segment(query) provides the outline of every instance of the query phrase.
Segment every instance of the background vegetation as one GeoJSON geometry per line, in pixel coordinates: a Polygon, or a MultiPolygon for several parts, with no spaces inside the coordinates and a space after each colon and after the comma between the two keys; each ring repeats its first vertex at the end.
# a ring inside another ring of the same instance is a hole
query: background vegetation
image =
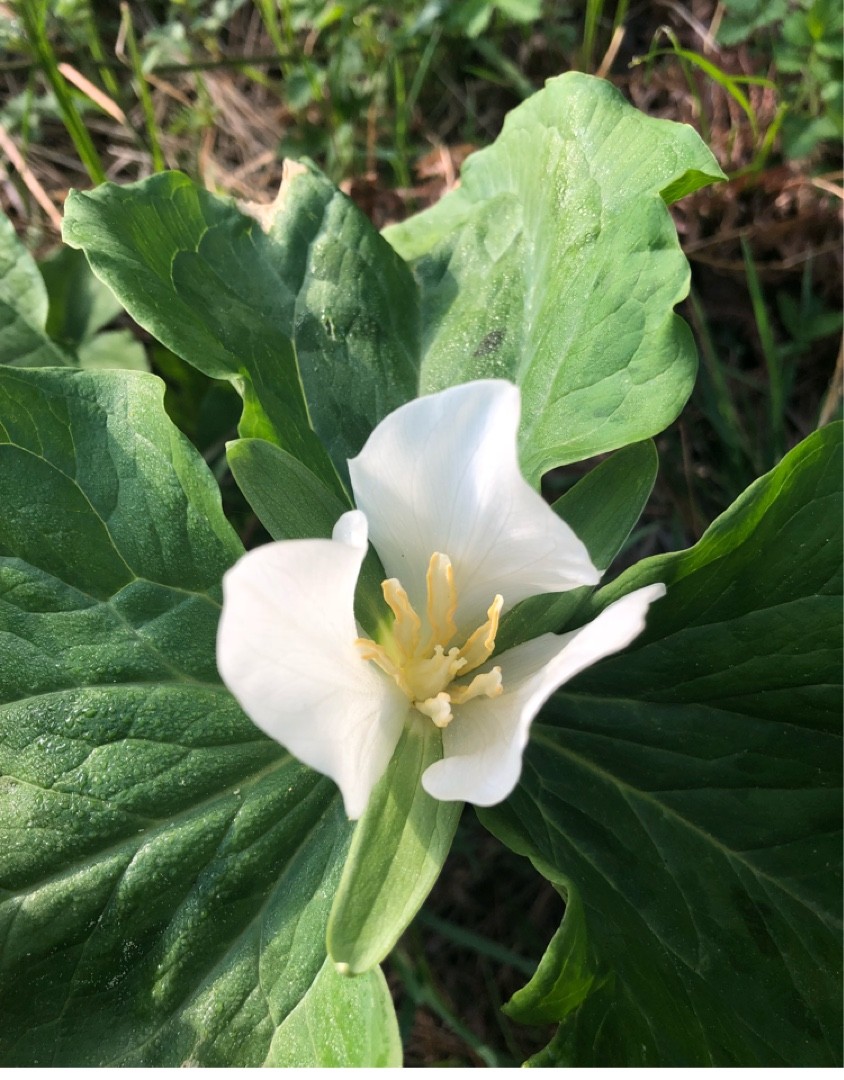
{"type": "MultiPolygon", "coordinates": [[[[259,203],[273,199],[285,156],[313,158],[381,227],[425,207],[455,184],[464,157],[496,136],[506,112],[553,75],[573,67],[609,78],[647,113],[693,124],[713,149],[730,181],[682,202],[672,211],[693,272],[692,294],[681,312],[694,328],[702,367],[691,405],[658,441],[662,469],[649,508],[620,563],[689,545],[742,490],[816,427],[840,415],[842,393],[840,212],[842,196],[842,13],[838,0],[663,0],[632,5],[623,0],[410,0],[402,6],[356,0],[162,0],[119,4],[94,0],[20,0],[0,7],[0,204],[42,263],[51,300],[49,332],[60,345],[85,341],[90,365],[119,354],[126,366],[149,366],[167,381],[169,412],[211,463],[230,498],[227,507],[247,543],[262,540],[261,530],[227,477],[223,450],[240,408],[230,389],[204,378],[142,332],[102,293],[75,252],[56,252],[65,194],[109,179],[125,184],[166,168],[181,168],[212,190],[259,203]]],[[[548,1033],[510,1025],[498,1007],[531,973],[561,914],[561,900],[523,863],[496,843],[467,812],[439,888],[394,955],[389,968],[410,1064],[513,1064],[544,1044],[548,1033]]],[[[577,478],[576,467],[548,477],[548,495],[558,495],[577,478]]]]}

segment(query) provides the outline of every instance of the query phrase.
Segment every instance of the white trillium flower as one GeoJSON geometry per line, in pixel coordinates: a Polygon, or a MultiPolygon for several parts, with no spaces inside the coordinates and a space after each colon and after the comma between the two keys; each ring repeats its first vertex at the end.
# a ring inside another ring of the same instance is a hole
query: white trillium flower
{"type": "Polygon", "coordinates": [[[516,786],[531,722],[552,692],[592,663],[627,646],[642,630],[648,606],[666,592],[662,584],[641,588],[610,605],[592,622],[571,634],[544,634],[495,656],[495,639],[501,615],[528,596],[597,584],[600,576],[581,541],[520,475],[517,454],[521,394],[506,381],[486,380],[462,385],[407,403],[381,421],[349,468],[357,508],[340,517],[330,539],[280,541],[250,551],[225,575],[223,612],[218,635],[217,659],[222,678],[252,721],[304,763],[333,779],[339,786],[349,818],[360,817],[408,722],[433,724],[442,729],[443,757],[424,772],[421,784],[432,797],[490,806],[504,799],[516,786]],[[354,590],[370,540],[388,575],[381,588],[394,617],[375,642],[364,637],[354,618],[354,590]]]}

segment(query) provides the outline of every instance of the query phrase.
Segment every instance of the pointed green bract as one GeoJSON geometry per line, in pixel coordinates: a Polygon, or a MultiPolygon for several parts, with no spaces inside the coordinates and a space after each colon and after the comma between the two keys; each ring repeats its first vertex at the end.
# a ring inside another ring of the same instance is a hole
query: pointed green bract
{"type": "MultiPolygon", "coordinates": [[[[395,1021],[379,978],[335,996],[323,980],[325,924],[352,833],[333,783],[300,765],[252,725],[217,678],[214,656],[222,574],[243,550],[222,513],[218,488],[202,459],[166,417],[161,382],[147,375],[4,369],[0,371],[0,666],[0,1013],[0,1059],[6,1065],[104,1066],[259,1065],[281,1052],[275,1034],[295,1011],[302,1022],[346,1030],[358,1023],[368,1038],[336,1043],[336,1064],[369,1065],[368,1053],[395,1062],[395,1021]]],[[[296,1064],[323,1063],[300,1042],[296,1064]]]]}
{"type": "Polygon", "coordinates": [[[356,826],[350,850],[328,923],[328,953],[336,965],[352,975],[367,971],[384,959],[417,913],[437,879],[452,843],[463,805],[459,802],[441,802],[428,795],[421,786],[421,776],[427,767],[442,757],[441,732],[428,722],[406,728],[386,772],[373,791],[365,813],[356,826]]]}
{"type": "Polygon", "coordinates": [[[339,974],[330,959],[326,959],[324,966],[301,1002],[277,1029],[265,1065],[272,1067],[346,1067],[365,1062],[368,1067],[400,1067],[402,1062],[402,1048],[395,1011],[383,973],[378,968],[351,980],[339,974]]]}
{"type": "Polygon", "coordinates": [[[421,386],[424,393],[480,377],[508,377],[520,385],[523,397],[521,449],[525,474],[534,482],[549,469],[652,436],[675,418],[690,394],[697,365],[690,331],[672,310],[688,293],[689,272],[665,203],[724,176],[711,154],[690,127],[649,118],[630,106],[608,82],[572,72],[553,81],[507,116],[502,133],[492,146],[471,156],[463,167],[460,187],[421,214],[385,231],[386,237],[412,265],[422,291],[423,344],[421,386]]]}
{"type": "Polygon", "coordinates": [[[520,786],[506,804],[480,813],[487,826],[562,889],[573,886],[579,898],[535,977],[508,1007],[512,1015],[530,1023],[561,1019],[560,1034],[535,1063],[592,1066],[641,1065],[830,1065],[840,1060],[840,1015],[837,992],[840,957],[840,743],[841,433],[840,425],[814,434],[748,490],[690,551],[643,561],[593,598],[594,609],[649,582],[664,581],[668,593],[649,613],[647,630],[626,652],[590,668],[557,694],[534,729],[520,786]]]}

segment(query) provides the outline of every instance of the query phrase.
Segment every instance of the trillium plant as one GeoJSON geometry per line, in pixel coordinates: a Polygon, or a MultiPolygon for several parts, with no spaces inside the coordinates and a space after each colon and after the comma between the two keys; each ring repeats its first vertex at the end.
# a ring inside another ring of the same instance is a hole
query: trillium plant
{"type": "Polygon", "coordinates": [[[403,1035],[382,964],[400,993],[414,981],[403,936],[426,937],[425,904],[456,843],[522,859],[538,893],[549,881],[561,898],[562,923],[504,1008],[511,1022],[532,1028],[530,1066],[815,1066],[839,1063],[840,742],[840,424],[816,430],[746,491],[690,548],[633,561],[628,539],[648,500],[659,462],[654,438],[677,418],[695,383],[695,343],[675,309],[688,293],[689,273],[667,207],[723,175],[692,129],[637,113],[607,82],[569,73],[511,112],[496,143],[468,158],[459,185],[433,207],[382,233],[310,163],[289,163],[275,203],[240,206],[174,172],[69,195],[62,250],[40,267],[0,220],[0,1057],[6,1066],[399,1066],[403,1035]],[[161,374],[202,400],[193,413],[165,392],[161,374]],[[109,323],[124,311],[143,329],[148,346],[109,323]],[[546,502],[540,484],[551,473],[559,499],[546,502]]]}

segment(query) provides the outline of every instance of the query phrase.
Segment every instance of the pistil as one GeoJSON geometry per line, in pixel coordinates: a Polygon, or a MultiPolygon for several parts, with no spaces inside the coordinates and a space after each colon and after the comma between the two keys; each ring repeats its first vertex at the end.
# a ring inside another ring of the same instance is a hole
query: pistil
{"type": "Polygon", "coordinates": [[[375,663],[396,682],[417,710],[431,719],[436,726],[444,728],[453,720],[452,705],[460,705],[480,696],[495,697],[503,692],[500,667],[476,676],[467,684],[456,684],[454,679],[467,675],[487,661],[494,651],[503,598],[497,594],[488,610],[487,620],[472,633],[461,648],[448,647],[457,632],[455,617],[458,601],[452,565],[447,555],[436,551],[430,559],[426,577],[427,595],[426,611],[429,634],[427,641],[422,645],[422,621],[397,578],[387,579],[381,584],[384,597],[394,616],[393,628],[383,644],[361,638],[356,642],[362,658],[375,663]]]}

